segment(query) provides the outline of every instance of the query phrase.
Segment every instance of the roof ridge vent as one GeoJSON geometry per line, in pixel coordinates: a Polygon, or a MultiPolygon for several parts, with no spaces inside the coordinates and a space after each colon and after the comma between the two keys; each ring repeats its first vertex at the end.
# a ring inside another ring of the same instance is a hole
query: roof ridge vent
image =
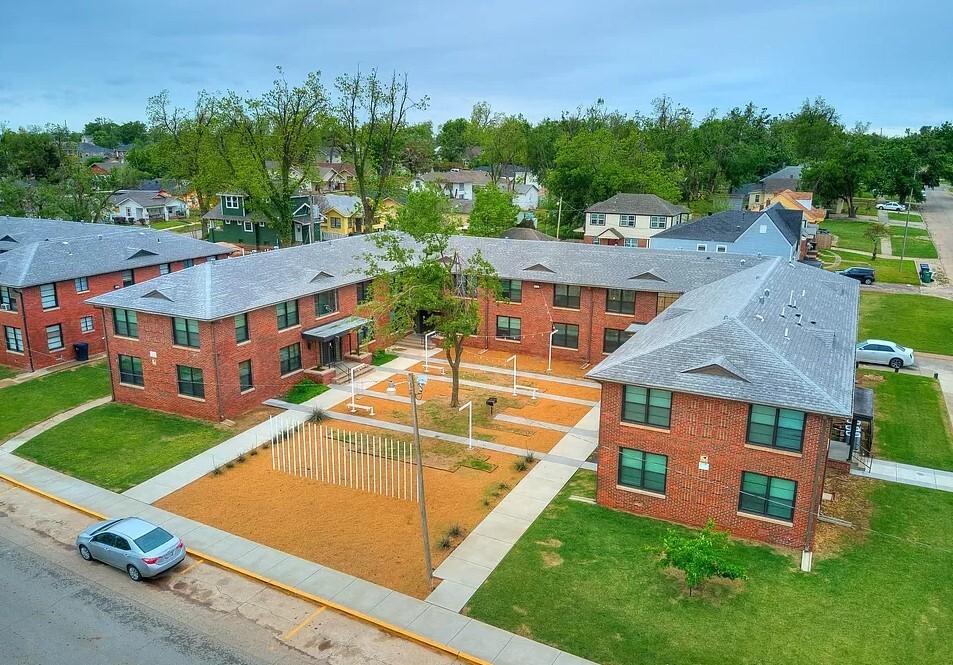
{"type": "Polygon", "coordinates": [[[554,273],[555,271],[540,263],[538,263],[523,269],[529,271],[538,271],[543,272],[554,273]]]}

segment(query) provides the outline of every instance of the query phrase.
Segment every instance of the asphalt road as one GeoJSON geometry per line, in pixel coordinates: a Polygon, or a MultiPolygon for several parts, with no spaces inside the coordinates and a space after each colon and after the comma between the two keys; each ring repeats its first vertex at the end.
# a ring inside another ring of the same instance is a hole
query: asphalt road
{"type": "Polygon", "coordinates": [[[66,662],[90,665],[297,665],[324,663],[339,665],[452,665],[456,659],[384,633],[373,627],[190,557],[172,572],[156,580],[134,584],[125,573],[102,564],[82,561],[72,544],[77,533],[93,521],[76,512],[0,481],[0,665],[61,665],[66,662]]]}
{"type": "MultiPolygon", "coordinates": [[[[939,262],[943,272],[948,280],[953,281],[953,196],[947,188],[935,188],[926,191],[926,198],[920,209],[923,219],[926,223],[940,258],[929,262],[935,264],[939,262]]],[[[951,290],[948,286],[945,290],[948,298],[951,290]]]]}

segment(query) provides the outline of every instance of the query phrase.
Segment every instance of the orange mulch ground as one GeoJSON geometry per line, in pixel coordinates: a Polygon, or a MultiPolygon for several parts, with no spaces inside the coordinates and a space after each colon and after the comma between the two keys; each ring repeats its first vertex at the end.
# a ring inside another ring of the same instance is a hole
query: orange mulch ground
{"type": "MultiPolygon", "coordinates": [[[[506,359],[514,354],[502,351],[465,348],[462,359],[464,362],[496,367],[500,367],[512,369],[512,363],[506,363],[506,359]]],[[[584,368],[582,362],[573,362],[553,359],[552,364],[552,375],[573,378],[581,378],[590,370],[591,366],[584,368]]],[[[546,373],[548,358],[524,354],[517,354],[517,370],[539,373],[546,373]]]]}
{"type": "MultiPolygon", "coordinates": [[[[550,394],[587,400],[595,402],[601,398],[601,389],[597,387],[590,387],[578,386],[522,376],[518,372],[517,385],[519,389],[537,388],[540,394],[550,394]]],[[[502,387],[512,387],[512,375],[488,372],[467,368],[461,368],[460,379],[489,384],[502,387]]],[[[441,375],[441,368],[446,372],[442,375],[449,377],[451,373],[446,365],[430,364],[426,373],[430,375],[441,375]]],[[[425,374],[423,362],[410,367],[408,371],[420,374],[425,374]]]]}
{"type": "MultiPolygon", "coordinates": [[[[272,470],[268,450],[264,450],[216,476],[208,475],[154,504],[159,507],[301,557],[422,599],[429,593],[425,576],[418,504],[315,481],[272,470]]],[[[462,527],[463,534],[452,541],[455,546],[483,519],[496,503],[524,475],[514,470],[512,456],[487,451],[488,460],[497,466],[491,473],[461,466],[454,473],[425,467],[424,472],[433,566],[438,566],[452,550],[440,548],[438,543],[452,523],[462,527]]]]}

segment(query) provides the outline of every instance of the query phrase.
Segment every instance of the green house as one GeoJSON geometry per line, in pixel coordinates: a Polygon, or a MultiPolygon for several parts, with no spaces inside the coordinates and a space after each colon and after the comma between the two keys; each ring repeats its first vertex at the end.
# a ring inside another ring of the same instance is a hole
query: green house
{"type": "MultiPolygon", "coordinates": [[[[234,193],[222,193],[218,204],[202,217],[209,222],[209,233],[208,240],[214,242],[225,242],[255,249],[264,249],[282,246],[277,230],[268,226],[266,218],[261,213],[251,209],[245,195],[234,193]]],[[[320,226],[312,217],[310,196],[303,194],[292,197],[289,201],[294,220],[291,244],[307,244],[320,240],[320,226]]]]}

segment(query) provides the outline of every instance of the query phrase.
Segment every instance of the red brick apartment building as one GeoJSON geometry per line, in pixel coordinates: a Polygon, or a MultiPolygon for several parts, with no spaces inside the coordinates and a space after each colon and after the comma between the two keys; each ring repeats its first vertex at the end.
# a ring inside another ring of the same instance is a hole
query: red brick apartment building
{"type": "Polygon", "coordinates": [[[85,302],[88,298],[201,263],[212,257],[224,257],[228,254],[218,245],[166,232],[64,221],[0,217],[0,326],[4,341],[0,349],[0,364],[32,371],[75,359],[73,343],[87,343],[90,355],[105,351],[104,332],[96,309],[85,302]]]}
{"type": "MultiPolygon", "coordinates": [[[[698,527],[710,517],[739,536],[810,550],[832,420],[851,417],[858,289],[855,281],[782,259],[695,252],[649,250],[620,253],[618,249],[586,244],[455,237],[450,246],[464,257],[479,251],[503,281],[504,300],[483,299],[484,319],[469,345],[546,356],[551,350],[554,358],[594,364],[589,376],[603,384],[599,450],[598,501],[604,505],[698,527]]],[[[370,289],[367,277],[355,268],[372,246],[356,237],[215,262],[91,299],[102,310],[116,400],[212,420],[233,417],[289,389],[310,368],[334,363],[356,350],[374,349],[373,324],[355,313],[370,289]]]]}

